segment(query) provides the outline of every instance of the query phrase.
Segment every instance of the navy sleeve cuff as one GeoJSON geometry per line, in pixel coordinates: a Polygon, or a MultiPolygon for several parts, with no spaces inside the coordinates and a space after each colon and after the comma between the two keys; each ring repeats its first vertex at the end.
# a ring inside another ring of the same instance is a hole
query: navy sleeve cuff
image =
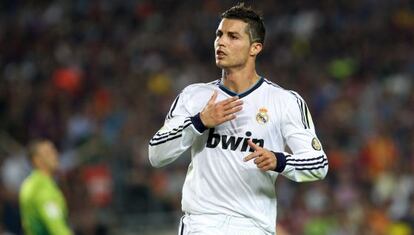
{"type": "Polygon", "coordinates": [[[200,117],[200,113],[198,113],[194,116],[193,116],[190,118],[192,123],[198,132],[203,133],[207,128],[202,122],[200,117]]]}
{"type": "Polygon", "coordinates": [[[274,152],[272,151],[274,154],[277,160],[277,164],[275,169],[274,171],[281,173],[285,169],[286,165],[286,157],[283,153],[279,152],[274,152]]]}

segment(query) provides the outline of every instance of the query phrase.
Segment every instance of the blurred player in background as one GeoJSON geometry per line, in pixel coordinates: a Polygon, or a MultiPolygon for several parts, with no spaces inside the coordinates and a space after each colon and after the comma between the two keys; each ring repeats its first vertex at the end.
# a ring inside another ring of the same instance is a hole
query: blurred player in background
{"type": "Polygon", "coordinates": [[[182,219],[178,234],[250,235],[261,234],[275,234],[276,220],[276,205],[275,180],[279,174],[298,182],[321,180],[326,176],[328,168],[328,160],[315,133],[315,128],[308,108],[304,100],[295,92],[286,90],[257,74],[255,66],[257,56],[263,48],[265,36],[265,29],[261,16],[249,7],[239,4],[222,13],[214,44],[216,65],[222,70],[222,78],[207,84],[194,84],[185,88],[173,103],[163,126],[149,142],[149,160],[153,166],[160,167],[171,163],[190,147],[192,157],[183,188],[182,209],[185,214],[182,219]],[[285,152],[287,146],[291,149],[291,153],[285,152]]]}
{"type": "Polygon", "coordinates": [[[67,224],[67,209],[65,200],[62,193],[53,179],[53,175],[58,168],[59,161],[58,158],[58,153],[53,143],[47,140],[36,140],[29,145],[28,154],[33,167],[33,171],[23,183],[21,188],[19,197],[23,228],[26,235],[41,235],[45,234],[56,235],[71,235],[72,233],[67,224]]]}

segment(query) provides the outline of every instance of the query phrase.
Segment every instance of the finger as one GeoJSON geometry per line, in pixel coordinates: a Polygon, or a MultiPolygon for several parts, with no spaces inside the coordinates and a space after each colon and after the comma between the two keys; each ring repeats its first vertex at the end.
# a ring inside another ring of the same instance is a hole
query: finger
{"type": "Polygon", "coordinates": [[[246,162],[252,159],[256,158],[260,156],[260,153],[258,152],[254,152],[250,154],[244,158],[245,163],[246,162]]]}
{"type": "Polygon", "coordinates": [[[247,141],[249,146],[254,150],[259,150],[262,148],[251,141],[253,140],[250,139],[247,141]]]}
{"type": "Polygon", "coordinates": [[[216,99],[218,95],[218,94],[217,90],[214,90],[212,95],[208,102],[208,104],[214,104],[216,99]]]}
{"type": "Polygon", "coordinates": [[[235,114],[231,114],[227,115],[222,115],[224,116],[220,119],[220,123],[222,123],[233,120],[237,117],[236,116],[235,114]]]}
{"type": "Polygon", "coordinates": [[[271,170],[271,167],[269,166],[266,166],[259,168],[262,172],[266,172],[265,171],[271,170]]]}
{"type": "Polygon", "coordinates": [[[242,106],[243,102],[242,100],[236,100],[234,101],[233,101],[229,103],[223,105],[223,109],[226,110],[227,110],[240,106],[242,106]]]}
{"type": "MultiPolygon", "coordinates": [[[[266,158],[263,156],[259,156],[261,157],[257,157],[254,161],[255,164],[257,165],[262,163],[266,161],[266,158]]],[[[262,155],[262,154],[263,153],[259,154],[262,155]]]]}
{"type": "Polygon", "coordinates": [[[224,105],[222,106],[228,105],[228,104],[233,102],[239,100],[239,97],[238,96],[234,96],[229,98],[228,98],[221,101],[216,104],[220,105],[224,105]]]}
{"type": "Polygon", "coordinates": [[[223,112],[224,117],[225,116],[236,113],[242,110],[243,107],[242,106],[238,106],[236,107],[231,108],[233,109],[229,109],[223,112]]]}
{"type": "Polygon", "coordinates": [[[257,164],[256,164],[258,168],[262,168],[266,167],[270,165],[270,162],[268,161],[262,161],[261,163],[257,164]]]}

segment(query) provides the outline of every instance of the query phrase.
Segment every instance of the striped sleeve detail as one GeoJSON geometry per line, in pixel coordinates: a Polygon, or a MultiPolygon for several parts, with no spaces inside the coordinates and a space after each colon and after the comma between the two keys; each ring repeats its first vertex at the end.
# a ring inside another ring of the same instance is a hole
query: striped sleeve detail
{"type": "MultiPolygon", "coordinates": [[[[289,92],[295,96],[301,115],[302,122],[305,129],[310,129],[310,123],[309,119],[310,115],[308,107],[305,101],[301,98],[299,94],[294,91],[289,90],[289,92]]],[[[285,89],[276,84],[272,82],[267,79],[264,79],[265,83],[266,83],[274,87],[279,88],[285,90],[285,89]]]]}
{"type": "Polygon", "coordinates": [[[171,119],[173,116],[173,112],[175,109],[179,99],[180,95],[178,95],[174,101],[167,115],[166,119],[171,119]]]}
{"type": "Polygon", "coordinates": [[[298,106],[301,114],[302,123],[305,129],[310,129],[309,115],[309,111],[307,106],[305,102],[296,92],[290,91],[290,93],[294,95],[296,97],[298,106]]]}
{"type": "Polygon", "coordinates": [[[163,133],[157,132],[151,140],[150,139],[149,145],[153,146],[157,145],[162,144],[171,140],[178,138],[182,136],[182,131],[187,127],[191,125],[192,123],[190,118],[186,118],[183,124],[173,129],[168,132],[163,133]]]}
{"type": "Polygon", "coordinates": [[[179,230],[178,234],[181,235],[185,234],[184,233],[184,221],[183,220],[185,215],[181,217],[179,225],[179,230]]]}
{"type": "Polygon", "coordinates": [[[264,81],[266,83],[277,88],[278,88],[285,90],[283,88],[269,80],[265,78],[264,81]]]}
{"type": "Polygon", "coordinates": [[[290,155],[289,154],[286,158],[286,165],[288,166],[292,166],[297,170],[314,170],[323,168],[328,165],[328,161],[326,156],[322,155],[317,157],[304,159],[298,159],[294,158],[290,155]]]}

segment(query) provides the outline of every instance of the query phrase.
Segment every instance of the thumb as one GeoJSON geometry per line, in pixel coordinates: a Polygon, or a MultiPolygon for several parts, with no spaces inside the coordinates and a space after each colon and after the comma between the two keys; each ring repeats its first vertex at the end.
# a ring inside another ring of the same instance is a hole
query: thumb
{"type": "Polygon", "coordinates": [[[214,104],[216,99],[218,95],[218,94],[217,90],[214,90],[213,94],[210,99],[209,98],[208,104],[214,104]]]}

